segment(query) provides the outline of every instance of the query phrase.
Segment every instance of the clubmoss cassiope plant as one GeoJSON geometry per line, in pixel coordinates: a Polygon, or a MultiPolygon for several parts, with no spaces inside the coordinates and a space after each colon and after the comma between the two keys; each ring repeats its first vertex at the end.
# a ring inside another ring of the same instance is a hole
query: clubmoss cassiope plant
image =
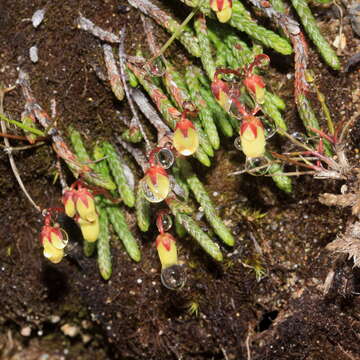
{"type": "MultiPolygon", "coordinates": [[[[81,15],[78,20],[79,29],[88,31],[101,40],[107,74],[113,94],[120,102],[126,97],[133,114],[132,121],[125,121],[127,128],[121,136],[97,144],[87,151],[80,134],[73,126],[68,129],[73,152],[59,130],[52,126],[52,120],[34,99],[27,74],[20,72],[19,80],[26,102],[22,123],[15,123],[24,130],[30,142],[36,142],[36,136],[50,135],[56,153],[65,162],[76,178],[82,178],[68,187],[62,175],[64,212],[75,219],[83,232],[85,256],[96,254],[101,276],[107,280],[112,275],[111,240],[120,239],[130,258],[137,262],[141,260],[141,245],[127,223],[126,211],[132,211],[141,232],[148,232],[155,217],[159,234],[155,242],[162,268],[162,282],[171,289],[180,289],[184,280],[182,267],[178,259],[175,235],[163,223],[173,216],[177,235],[188,233],[207,254],[217,261],[223,261],[222,250],[217,242],[207,234],[193,217],[194,210],[189,201],[190,193],[203,209],[206,219],[220,240],[227,246],[234,246],[235,239],[218,214],[206,189],[193,169],[192,162],[184,157],[192,157],[208,168],[224,138],[239,134],[236,144],[247,158],[244,171],[257,175],[270,176],[278,187],[287,193],[291,192],[290,172],[284,173],[284,164],[294,164],[305,167],[314,175],[324,177],[336,174],[341,177],[343,166],[331,158],[331,153],[338,153],[339,138],[333,129],[329,135],[323,131],[312,108],[308,95],[309,83],[307,76],[307,45],[300,25],[285,12],[282,2],[262,2],[250,0],[251,4],[264,12],[281,31],[280,35],[257,24],[249,10],[239,0],[181,0],[194,9],[182,25],[150,1],[129,0],[130,3],[178,38],[188,52],[184,72],[162,53],[169,43],[159,50],[147,31],[152,56],[149,60],[141,54],[130,56],[124,53],[125,28],[119,36],[103,30],[81,15]],[[299,114],[308,133],[316,138],[311,146],[296,139],[287,133],[287,126],[281,114],[286,105],[281,98],[266,88],[266,68],[270,60],[262,48],[268,47],[285,56],[295,53],[295,99],[299,114]],[[270,150],[269,139],[275,133],[286,138],[302,149],[301,153],[283,155],[270,150]],[[140,167],[144,175],[136,182],[117,145],[129,153],[140,167]],[[136,104],[156,130],[156,143],[150,140],[138,115],[136,104]],[[159,204],[160,210],[152,217],[153,202],[159,204]],[[46,133],[35,128],[36,119],[43,126],[46,133]],[[147,100],[140,87],[148,94],[156,109],[147,100]],[[118,45],[118,60],[113,47],[118,45]],[[241,36],[243,31],[249,38],[241,36]]],[[[42,241],[45,256],[56,264],[65,254],[67,239],[56,222],[57,211],[49,209],[44,214],[42,241]]],[[[340,66],[336,55],[321,34],[306,3],[293,0],[293,4],[307,33],[328,65],[337,70],[340,66]]],[[[11,121],[1,114],[1,120],[11,121]]]]}

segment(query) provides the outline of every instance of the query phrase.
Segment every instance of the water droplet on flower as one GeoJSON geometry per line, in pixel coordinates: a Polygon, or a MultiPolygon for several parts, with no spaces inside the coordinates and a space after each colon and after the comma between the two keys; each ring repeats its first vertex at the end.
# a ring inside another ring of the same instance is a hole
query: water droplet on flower
{"type": "Polygon", "coordinates": [[[230,116],[232,116],[236,118],[241,120],[243,119],[243,115],[242,114],[236,106],[234,101],[228,100],[231,101],[231,102],[229,106],[229,112],[230,116]]]}
{"type": "Polygon", "coordinates": [[[242,138],[238,137],[236,139],[235,137],[234,144],[234,145],[237,150],[242,151],[241,143],[241,139],[242,138]]]}
{"type": "Polygon", "coordinates": [[[162,166],[164,169],[168,169],[173,165],[174,161],[174,156],[172,151],[166,148],[161,148],[155,155],[155,159],[158,165],[162,166]]]}
{"type": "Polygon", "coordinates": [[[162,201],[164,199],[162,199],[153,192],[150,188],[145,179],[142,179],[140,183],[142,188],[145,199],[152,203],[157,203],[162,201]]]}
{"type": "Polygon", "coordinates": [[[147,71],[150,76],[161,77],[165,74],[166,70],[166,69],[160,57],[159,57],[155,59],[150,63],[146,63],[144,66],[145,70],[147,71]]]}
{"type": "Polygon", "coordinates": [[[277,130],[276,126],[272,125],[273,124],[264,123],[264,128],[266,140],[270,139],[273,135],[274,136],[277,130]]]}
{"type": "Polygon", "coordinates": [[[270,163],[266,157],[255,157],[253,158],[247,158],[246,165],[245,163],[245,168],[253,174],[262,175],[266,174],[271,164],[270,163]],[[260,168],[255,171],[253,171],[257,168],[260,168]]]}
{"type": "Polygon", "coordinates": [[[168,289],[173,290],[177,290],[181,289],[184,285],[186,281],[186,276],[184,271],[181,265],[174,265],[169,267],[165,268],[161,271],[161,281],[163,285],[164,286],[168,289]]]}
{"type": "Polygon", "coordinates": [[[300,132],[294,132],[290,135],[294,138],[299,141],[303,143],[307,143],[308,142],[308,138],[307,137],[304,133],[300,132]]]}
{"type": "Polygon", "coordinates": [[[161,216],[161,220],[163,231],[168,231],[172,227],[173,223],[172,217],[168,214],[164,214],[161,216]]]}
{"type": "Polygon", "coordinates": [[[170,181],[167,175],[156,174],[156,184],[152,183],[150,176],[147,175],[140,181],[144,196],[149,202],[156,203],[163,201],[167,196],[170,190],[170,181]]]}

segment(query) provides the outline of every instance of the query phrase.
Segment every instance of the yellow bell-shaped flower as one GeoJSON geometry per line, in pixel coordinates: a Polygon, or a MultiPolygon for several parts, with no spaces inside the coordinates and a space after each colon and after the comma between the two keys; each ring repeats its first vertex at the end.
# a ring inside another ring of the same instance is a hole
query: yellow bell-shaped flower
{"type": "Polygon", "coordinates": [[[62,200],[64,207],[66,215],[70,217],[74,217],[76,213],[76,211],[74,199],[74,195],[76,194],[76,190],[66,189],[63,194],[62,200]]]}
{"type": "Polygon", "coordinates": [[[97,215],[93,221],[88,221],[80,217],[77,218],[77,221],[80,227],[84,240],[88,241],[89,242],[94,242],[97,240],[99,233],[100,228],[99,227],[99,219],[97,215]]]}
{"type": "Polygon", "coordinates": [[[232,105],[232,100],[229,95],[230,91],[230,89],[227,83],[219,78],[218,75],[215,75],[214,79],[211,85],[211,89],[214,96],[217,101],[222,108],[227,112],[229,112],[232,105]]]}
{"type": "Polygon", "coordinates": [[[145,177],[141,180],[141,184],[143,192],[144,197],[150,202],[155,203],[163,201],[168,195],[170,191],[170,181],[166,170],[159,166],[154,165],[147,170],[145,177]]]}
{"type": "Polygon", "coordinates": [[[162,267],[162,269],[178,264],[178,260],[176,244],[174,237],[171,234],[167,233],[162,233],[157,236],[156,240],[156,244],[157,250],[162,267]]]}
{"type": "Polygon", "coordinates": [[[87,221],[89,222],[93,222],[98,216],[96,212],[94,198],[92,194],[86,189],[84,188],[80,188],[76,193],[75,202],[76,210],[79,215],[82,219],[87,221]]]}
{"type": "Polygon", "coordinates": [[[40,237],[42,246],[45,248],[43,252],[44,256],[54,263],[59,263],[64,256],[64,249],[68,242],[68,238],[66,233],[61,230],[60,226],[56,222],[53,227],[50,225],[51,221],[51,217],[49,214],[45,219],[45,224],[42,229],[40,237]]]}
{"type": "Polygon", "coordinates": [[[198,148],[199,144],[199,137],[197,132],[192,122],[188,119],[184,118],[177,123],[173,137],[173,145],[178,152],[184,156],[188,156],[194,154],[198,148]]]}
{"type": "Polygon", "coordinates": [[[266,142],[264,130],[263,125],[260,119],[254,116],[248,116],[244,118],[244,119],[240,129],[240,137],[242,150],[248,158],[260,157],[264,155],[266,142]]]}
{"type": "Polygon", "coordinates": [[[44,256],[45,257],[53,263],[57,264],[58,263],[62,260],[64,256],[64,252],[63,248],[61,249],[59,249],[52,244],[48,239],[45,239],[43,243],[44,248],[43,252],[44,256]]]}
{"type": "Polygon", "coordinates": [[[232,0],[211,0],[210,3],[211,8],[216,14],[218,19],[220,23],[225,23],[230,20],[230,19],[232,15],[232,0]]]}

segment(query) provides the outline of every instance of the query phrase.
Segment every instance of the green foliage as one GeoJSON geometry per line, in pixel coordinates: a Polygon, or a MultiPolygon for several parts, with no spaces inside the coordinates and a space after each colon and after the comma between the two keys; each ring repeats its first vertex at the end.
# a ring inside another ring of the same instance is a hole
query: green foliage
{"type": "Polygon", "coordinates": [[[150,212],[150,204],[144,197],[142,188],[138,185],[136,188],[136,201],[135,205],[137,222],[138,226],[139,227],[141,231],[146,232],[148,231],[150,224],[151,219],[150,212]]]}
{"type": "Polygon", "coordinates": [[[111,276],[112,272],[111,251],[110,246],[109,223],[107,214],[105,209],[101,207],[98,207],[99,217],[100,230],[98,238],[96,243],[97,245],[98,262],[98,266],[101,276],[107,281],[111,276]]]}
{"type": "Polygon", "coordinates": [[[291,2],[299,16],[302,23],[307,34],[317,47],[319,51],[326,63],[334,69],[339,70],[341,65],[339,60],[335,52],[326,40],[322,35],[318,27],[315,19],[306,1],[307,0],[291,0],[291,2]]]}
{"type": "Polygon", "coordinates": [[[133,191],[129,185],[124,172],[123,163],[119,156],[119,155],[113,145],[108,142],[103,142],[102,146],[104,154],[108,157],[106,159],[109,165],[112,174],[116,184],[117,184],[118,190],[125,205],[130,207],[134,207],[135,203],[135,195],[133,191]]]}
{"type": "Polygon", "coordinates": [[[106,209],[109,219],[115,231],[121,240],[128,254],[134,261],[139,262],[141,259],[141,253],[137,241],[133,235],[126,222],[125,217],[120,208],[116,206],[107,206],[106,209]]]}
{"type": "Polygon", "coordinates": [[[173,200],[168,203],[170,208],[178,223],[183,226],[186,230],[209,255],[213,258],[218,261],[223,261],[223,256],[218,245],[214,242],[211,239],[200,227],[191,217],[184,212],[181,211],[181,204],[178,200],[173,200]]]}
{"type": "Polygon", "coordinates": [[[212,202],[208,195],[206,190],[203,185],[199,179],[193,171],[189,162],[184,159],[178,159],[178,164],[181,170],[182,175],[187,182],[196,199],[201,206],[205,214],[207,220],[211,225],[215,232],[224,243],[230,246],[234,246],[235,240],[229,230],[218,215],[212,202]]]}

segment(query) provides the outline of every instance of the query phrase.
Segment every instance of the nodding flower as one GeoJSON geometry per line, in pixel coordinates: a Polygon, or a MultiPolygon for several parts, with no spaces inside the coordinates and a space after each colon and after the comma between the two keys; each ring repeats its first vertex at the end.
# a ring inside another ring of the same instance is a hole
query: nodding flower
{"type": "Polygon", "coordinates": [[[183,155],[186,156],[192,155],[198,149],[199,143],[199,137],[197,132],[192,122],[184,116],[177,122],[175,130],[173,137],[173,145],[178,152],[183,155]]]}
{"type": "Polygon", "coordinates": [[[163,269],[173,266],[178,264],[178,260],[176,242],[174,237],[169,233],[165,232],[158,235],[156,239],[156,246],[160,261],[163,269]]]}
{"type": "Polygon", "coordinates": [[[40,239],[41,243],[44,248],[43,255],[53,263],[59,263],[64,256],[64,249],[67,244],[68,240],[66,233],[61,229],[59,224],[55,223],[52,227],[50,224],[50,214],[45,219],[45,223],[43,227],[40,235],[40,239]]]}
{"type": "Polygon", "coordinates": [[[231,108],[232,100],[230,96],[229,95],[230,90],[228,85],[225,81],[221,80],[218,76],[219,75],[215,73],[214,79],[211,85],[211,89],[214,96],[217,101],[226,112],[229,112],[230,108],[231,108]]]}
{"type": "Polygon", "coordinates": [[[266,142],[263,124],[259,118],[255,116],[249,115],[244,117],[240,129],[240,137],[242,150],[248,158],[260,157],[264,155],[266,142]]]}
{"type": "Polygon", "coordinates": [[[89,242],[94,242],[97,240],[99,233],[99,219],[98,215],[93,221],[88,221],[83,218],[79,216],[78,215],[75,219],[78,224],[79,224],[84,240],[85,240],[89,242]]]}
{"type": "Polygon", "coordinates": [[[75,202],[76,193],[77,191],[73,189],[67,188],[63,191],[62,201],[65,210],[65,214],[70,217],[74,217],[76,213],[75,202]]]}
{"type": "Polygon", "coordinates": [[[66,189],[63,194],[62,201],[64,205],[66,215],[70,217],[75,217],[76,221],[80,227],[84,240],[91,242],[95,242],[99,234],[99,217],[96,211],[95,203],[93,194],[87,189],[79,182],[75,182],[70,188],[66,189]],[[77,186],[77,189],[74,188],[77,186]]]}
{"type": "Polygon", "coordinates": [[[85,188],[80,187],[76,192],[75,199],[75,204],[76,210],[80,217],[85,220],[91,222],[98,218],[96,211],[95,205],[94,198],[91,192],[85,188]]]}
{"type": "Polygon", "coordinates": [[[163,167],[157,165],[153,165],[147,170],[143,179],[142,178],[141,184],[144,196],[149,202],[157,203],[163,201],[168,195],[170,191],[170,182],[169,177],[166,171],[163,167]]]}
{"type": "Polygon", "coordinates": [[[245,78],[243,82],[246,88],[249,92],[257,104],[262,104],[264,103],[265,95],[265,84],[261,76],[255,74],[251,74],[245,78]]]}
{"type": "Polygon", "coordinates": [[[232,0],[210,0],[210,4],[211,8],[216,14],[219,21],[219,22],[224,23],[230,20],[230,19],[232,15],[232,0]]]}

